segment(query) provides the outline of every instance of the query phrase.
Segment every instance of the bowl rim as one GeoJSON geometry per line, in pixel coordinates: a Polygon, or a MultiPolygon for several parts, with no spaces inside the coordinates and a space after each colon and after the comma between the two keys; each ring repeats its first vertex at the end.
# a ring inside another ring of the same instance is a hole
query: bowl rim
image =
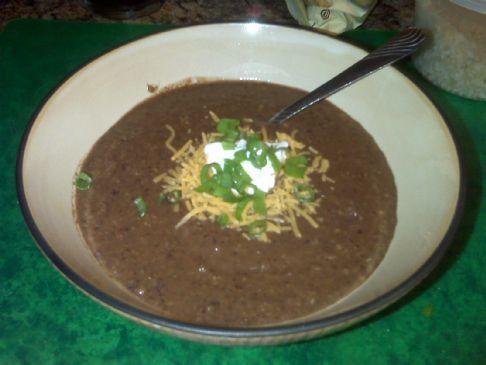
{"type": "MultiPolygon", "coordinates": [[[[238,339],[292,335],[341,326],[375,313],[398,300],[422,282],[438,264],[451,244],[456,233],[464,210],[466,195],[466,180],[464,158],[456,132],[449,120],[431,96],[407,74],[395,66],[391,66],[417,88],[431,103],[443,120],[451,136],[458,160],[459,174],[459,192],[451,222],[442,240],[427,261],[403,282],[373,300],[329,317],[297,324],[272,325],[258,328],[254,327],[222,327],[196,324],[167,318],[144,311],[121,301],[107,294],[91,284],[69,267],[55,252],[44,237],[36,224],[29,207],[24,189],[23,174],[23,162],[27,143],[36,120],[48,101],[64,85],[67,80],[93,62],[117,49],[150,37],[189,28],[221,26],[243,26],[251,22],[233,22],[213,22],[201,24],[174,27],[144,35],[110,48],[82,63],[58,82],[56,86],[45,96],[31,117],[23,133],[18,150],[16,165],[16,180],[17,196],[24,219],[31,234],[39,249],[50,262],[74,287],[109,309],[133,320],[141,320],[145,325],[156,326],[195,335],[238,339]]],[[[297,31],[316,34],[327,37],[368,52],[367,48],[348,39],[338,38],[307,28],[275,23],[250,21],[268,28],[285,28],[297,31]]]]}

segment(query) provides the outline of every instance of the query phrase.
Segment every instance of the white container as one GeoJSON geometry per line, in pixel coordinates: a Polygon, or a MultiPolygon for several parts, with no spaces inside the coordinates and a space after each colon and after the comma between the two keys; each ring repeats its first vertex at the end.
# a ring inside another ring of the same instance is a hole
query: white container
{"type": "Polygon", "coordinates": [[[486,100],[486,0],[417,0],[415,4],[415,25],[426,32],[427,40],[422,48],[414,57],[414,64],[424,77],[439,87],[456,94],[473,99],[486,100]]]}

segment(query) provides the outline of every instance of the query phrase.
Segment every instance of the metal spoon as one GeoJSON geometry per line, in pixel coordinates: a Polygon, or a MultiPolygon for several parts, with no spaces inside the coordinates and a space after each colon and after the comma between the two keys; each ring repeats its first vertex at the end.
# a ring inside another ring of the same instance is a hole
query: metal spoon
{"type": "Polygon", "coordinates": [[[340,90],[373,73],[380,69],[397,61],[411,54],[418,49],[421,44],[426,38],[420,29],[411,28],[404,31],[382,46],[374,50],[365,57],[342,72],[324,84],[291,105],[285,108],[270,118],[269,123],[278,124],[282,123],[292,117],[340,90]]]}

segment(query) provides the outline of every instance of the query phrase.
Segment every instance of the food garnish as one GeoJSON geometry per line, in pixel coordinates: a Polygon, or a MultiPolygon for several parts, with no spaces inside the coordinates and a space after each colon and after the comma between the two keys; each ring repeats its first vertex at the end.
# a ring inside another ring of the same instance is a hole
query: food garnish
{"type": "Polygon", "coordinates": [[[147,211],[147,207],[145,202],[143,198],[141,197],[136,197],[133,202],[137,210],[139,217],[141,217],[141,218],[145,216],[147,211]]]}
{"type": "Polygon", "coordinates": [[[84,191],[88,190],[91,188],[92,182],[92,177],[88,174],[85,172],[80,172],[76,178],[74,182],[75,187],[79,190],[84,191]]]}
{"type": "Polygon", "coordinates": [[[161,184],[162,191],[160,200],[174,204],[178,208],[182,204],[188,211],[175,227],[178,228],[193,218],[203,221],[209,220],[229,229],[237,229],[247,238],[269,241],[269,234],[292,231],[296,237],[301,237],[296,218],[301,217],[314,227],[319,226],[314,217],[321,198],[312,185],[311,175],[316,175],[324,181],[331,180],[325,175],[330,164],[316,150],[301,143],[289,134],[277,132],[273,141],[269,141],[266,129],[256,132],[247,125],[243,126],[239,119],[219,118],[211,111],[210,116],[217,122],[215,133],[202,134],[201,141],[189,140],[178,151],[172,144],[175,137],[174,129],[169,126],[170,135],[165,144],[171,152],[175,167],[153,179],[155,183],[161,184]]]}

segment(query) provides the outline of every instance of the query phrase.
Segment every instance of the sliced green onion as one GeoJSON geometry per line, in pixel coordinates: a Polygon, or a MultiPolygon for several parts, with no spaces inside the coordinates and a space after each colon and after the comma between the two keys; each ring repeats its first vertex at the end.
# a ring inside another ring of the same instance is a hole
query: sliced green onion
{"type": "Polygon", "coordinates": [[[265,167],[267,163],[267,150],[263,148],[258,150],[257,150],[250,153],[250,161],[254,167],[259,169],[265,167]]]}
{"type": "Polygon", "coordinates": [[[236,130],[231,130],[224,134],[223,142],[227,142],[234,143],[240,136],[240,132],[236,130]]]}
{"type": "Polygon", "coordinates": [[[210,191],[211,194],[217,197],[219,197],[226,201],[228,199],[232,200],[231,199],[233,196],[230,189],[222,187],[221,185],[215,184],[210,191]]]}
{"type": "Polygon", "coordinates": [[[233,161],[239,163],[247,159],[247,151],[243,149],[235,152],[233,161]]]}
{"type": "Polygon", "coordinates": [[[75,180],[74,184],[75,186],[78,190],[85,191],[90,189],[92,184],[92,177],[86,173],[84,172],[80,172],[75,180]]]}
{"type": "Polygon", "coordinates": [[[227,194],[223,197],[223,200],[229,203],[236,203],[240,202],[243,198],[242,196],[235,194],[230,190],[229,190],[227,194]]]}
{"type": "Polygon", "coordinates": [[[204,185],[211,181],[212,177],[217,174],[221,172],[222,170],[219,164],[215,163],[210,163],[212,164],[207,164],[202,167],[200,174],[200,180],[202,185],[204,185]]]}
{"type": "Polygon", "coordinates": [[[217,125],[217,132],[221,133],[225,135],[231,132],[232,131],[237,131],[238,133],[238,128],[241,122],[237,119],[221,118],[223,119],[220,119],[217,125]]]}
{"type": "Polygon", "coordinates": [[[166,194],[166,198],[169,203],[174,204],[178,203],[181,200],[182,194],[180,190],[175,190],[171,191],[166,194]]]}
{"type": "Polygon", "coordinates": [[[160,193],[159,195],[158,202],[161,203],[167,201],[167,195],[164,193],[160,193]]]}
{"type": "Polygon", "coordinates": [[[235,212],[235,216],[237,219],[237,220],[241,221],[242,215],[243,212],[245,208],[250,201],[251,199],[248,197],[246,197],[242,199],[237,203],[235,212]]]}
{"type": "Polygon", "coordinates": [[[254,143],[256,143],[261,142],[261,138],[259,133],[252,133],[248,135],[247,135],[246,139],[248,147],[249,146],[250,146],[254,143]]]}
{"type": "Polygon", "coordinates": [[[217,180],[220,185],[224,188],[229,189],[233,186],[232,174],[230,170],[228,168],[227,170],[225,165],[225,169],[224,169],[222,173],[217,175],[217,180]]]}
{"type": "Polygon", "coordinates": [[[268,153],[268,157],[272,166],[273,170],[277,172],[279,171],[281,166],[280,162],[276,156],[275,154],[275,150],[273,149],[269,149],[268,153]]]}
{"type": "Polygon", "coordinates": [[[265,216],[267,212],[266,208],[265,199],[265,193],[257,188],[255,186],[255,192],[253,196],[253,208],[255,212],[263,216],[265,216]]]}
{"type": "Polygon", "coordinates": [[[238,192],[243,193],[244,193],[244,189],[252,182],[251,178],[248,174],[239,163],[233,163],[228,166],[231,170],[231,174],[232,178],[233,186],[238,192]]]}
{"type": "Polygon", "coordinates": [[[249,152],[256,150],[261,149],[263,148],[264,144],[261,140],[259,135],[257,133],[253,133],[247,137],[247,145],[246,147],[249,152]]]}
{"type": "Polygon", "coordinates": [[[306,157],[301,155],[297,156],[290,157],[286,160],[285,167],[285,174],[289,176],[301,178],[304,177],[306,169],[307,169],[308,161],[306,157]]]}
{"type": "Polygon", "coordinates": [[[297,184],[294,188],[293,192],[296,198],[302,203],[307,203],[315,201],[315,191],[310,185],[302,184],[297,184]]]}
{"type": "Polygon", "coordinates": [[[255,133],[247,137],[247,146],[246,148],[249,153],[249,160],[255,168],[260,168],[264,167],[267,163],[268,147],[265,143],[262,142],[258,134],[255,133]]]}
{"type": "Polygon", "coordinates": [[[240,132],[238,128],[240,124],[240,121],[236,119],[221,119],[218,123],[217,127],[217,131],[223,135],[222,141],[224,149],[230,149],[229,144],[223,144],[226,143],[234,143],[240,136],[240,132]]]}
{"type": "Polygon", "coordinates": [[[201,193],[206,192],[206,193],[210,191],[211,187],[211,184],[204,184],[206,185],[201,185],[194,189],[197,192],[201,193]]]}
{"type": "Polygon", "coordinates": [[[225,212],[217,217],[217,223],[222,226],[226,226],[229,222],[229,217],[225,212]]]}
{"type": "MultiPolygon", "coordinates": [[[[218,124],[217,130],[222,136],[219,140],[225,150],[235,149],[237,138],[244,138],[246,142],[246,148],[235,151],[233,159],[225,159],[223,167],[215,163],[204,165],[200,172],[201,185],[194,190],[201,192],[206,192],[227,202],[235,204],[235,218],[241,221],[243,212],[250,202],[255,213],[265,217],[267,213],[267,209],[265,201],[266,194],[254,185],[251,178],[241,165],[243,161],[249,161],[256,168],[263,168],[268,162],[277,173],[283,167],[275,153],[280,150],[288,150],[288,148],[273,148],[263,142],[260,134],[254,133],[245,134],[239,130],[240,121],[236,119],[221,119],[218,124]]],[[[301,155],[290,159],[285,173],[292,176],[303,177],[307,166],[307,159],[301,155]]],[[[250,235],[255,237],[265,232],[267,225],[265,220],[255,222],[250,225],[250,235]]],[[[230,218],[225,214],[216,218],[217,222],[222,225],[228,224],[230,218]]]]}
{"type": "Polygon", "coordinates": [[[221,142],[222,146],[224,150],[231,150],[235,148],[236,146],[235,142],[231,141],[225,141],[225,140],[221,142]]]}
{"type": "Polygon", "coordinates": [[[258,237],[266,232],[267,228],[267,225],[265,220],[257,220],[248,225],[248,233],[250,237],[250,238],[254,238],[258,237]]]}
{"type": "Polygon", "coordinates": [[[143,198],[141,197],[136,197],[133,202],[137,210],[139,217],[144,217],[146,213],[147,209],[146,204],[143,198]]]}

